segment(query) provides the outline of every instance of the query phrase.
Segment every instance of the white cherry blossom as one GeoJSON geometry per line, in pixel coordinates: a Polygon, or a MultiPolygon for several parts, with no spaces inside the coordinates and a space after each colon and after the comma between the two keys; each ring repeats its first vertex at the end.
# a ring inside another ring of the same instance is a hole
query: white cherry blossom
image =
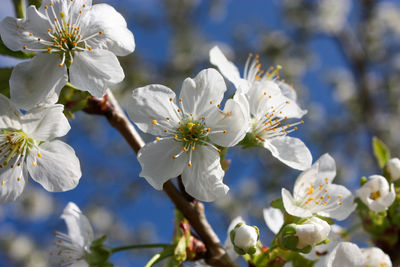
{"type": "Polygon", "coordinates": [[[363,203],[368,206],[369,209],[376,212],[381,212],[387,210],[390,205],[395,201],[396,195],[393,182],[389,187],[389,184],[385,177],[378,175],[373,175],[368,178],[368,180],[361,188],[356,191],[356,195],[360,198],[363,203]]]}
{"type": "Polygon", "coordinates": [[[193,79],[187,78],[183,83],[179,99],[176,99],[175,93],[170,89],[161,85],[150,85],[133,90],[133,100],[127,109],[131,118],[141,130],[157,136],[155,141],[147,144],[138,152],[138,159],[142,169],[140,176],[145,178],[155,189],[161,190],[166,181],[181,174],[186,191],[195,198],[204,201],[214,201],[217,197],[224,196],[229,189],[222,181],[224,174],[220,164],[219,148],[214,145],[226,147],[233,146],[243,139],[246,130],[243,126],[248,122],[240,104],[231,99],[227,100],[222,111],[219,107],[226,90],[226,86],[222,76],[214,69],[207,69],[202,71],[193,79]]]}
{"type": "Polygon", "coordinates": [[[43,186],[47,191],[56,192],[71,190],[77,185],[81,176],[80,164],[73,149],[67,144],[55,139],[63,136],[70,130],[70,126],[63,113],[63,105],[55,105],[43,107],[37,107],[22,114],[10,100],[0,93],[0,203],[4,203],[13,201],[23,192],[28,175],[43,186]]]}
{"type": "Polygon", "coordinates": [[[244,70],[244,75],[242,79],[239,70],[232,62],[228,61],[224,55],[218,47],[215,47],[210,50],[210,62],[214,65],[218,67],[220,71],[227,79],[233,83],[237,90],[234,99],[240,102],[251,119],[248,128],[248,132],[252,134],[254,139],[261,144],[272,153],[272,155],[290,167],[301,170],[309,168],[312,162],[312,157],[310,151],[300,139],[288,136],[288,134],[296,130],[298,125],[304,123],[302,120],[294,123],[286,123],[287,119],[299,119],[307,112],[301,109],[296,102],[297,98],[296,93],[290,86],[283,82],[278,81],[277,77],[280,66],[270,71],[265,73],[260,69],[260,65],[257,57],[250,56],[247,61],[244,70]]]}
{"type": "Polygon", "coordinates": [[[122,81],[125,76],[116,56],[123,56],[133,52],[135,45],[133,34],[128,30],[125,19],[112,7],[106,4],[97,4],[92,6],[92,0],[43,0],[41,7],[38,11],[34,5],[28,7],[26,18],[22,19],[8,17],[3,20],[0,27],[1,38],[7,47],[14,51],[36,52],[36,56],[31,61],[18,64],[13,70],[10,80],[11,98],[20,108],[29,109],[41,102],[51,94],[58,93],[68,81],[73,85],[81,90],[85,90],[97,97],[102,97],[108,86],[122,81]]]}
{"type": "Polygon", "coordinates": [[[331,184],[336,174],[336,167],[334,159],[328,154],[323,154],[311,167],[311,168],[302,172],[297,179],[294,186],[294,192],[293,196],[289,191],[283,188],[282,191],[282,198],[285,209],[291,215],[304,218],[316,215],[342,220],[348,217],[353,210],[355,209],[354,198],[351,192],[345,187],[341,185],[331,184]]]}
{"type": "Polygon", "coordinates": [[[85,259],[90,253],[90,247],[94,239],[93,229],[87,218],[75,204],[70,201],[65,208],[61,218],[65,220],[68,230],[68,234],[63,233],[56,231],[55,235],[58,240],[54,244],[53,251],[50,253],[52,262],[60,266],[68,266],[78,267],[90,266],[85,259]]]}
{"type": "Polygon", "coordinates": [[[389,256],[380,249],[376,247],[360,249],[356,244],[349,242],[340,242],[330,254],[327,263],[326,267],[392,267],[392,263],[389,256]]]}
{"type": "Polygon", "coordinates": [[[393,158],[389,160],[386,165],[386,169],[390,175],[392,181],[395,181],[400,179],[400,159],[398,158],[393,158]]]}

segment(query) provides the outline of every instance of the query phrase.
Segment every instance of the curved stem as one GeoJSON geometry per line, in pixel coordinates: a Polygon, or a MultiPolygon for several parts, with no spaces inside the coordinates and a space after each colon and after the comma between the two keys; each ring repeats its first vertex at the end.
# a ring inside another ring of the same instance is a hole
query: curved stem
{"type": "Polygon", "coordinates": [[[172,245],[168,244],[163,244],[159,243],[157,244],[141,244],[125,246],[117,247],[111,249],[112,254],[113,253],[121,251],[135,249],[152,248],[164,248],[172,245]]]}

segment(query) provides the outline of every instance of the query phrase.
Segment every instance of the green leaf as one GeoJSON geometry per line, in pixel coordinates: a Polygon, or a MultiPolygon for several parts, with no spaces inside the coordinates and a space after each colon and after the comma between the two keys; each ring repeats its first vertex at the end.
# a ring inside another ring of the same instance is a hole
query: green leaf
{"type": "Polygon", "coordinates": [[[376,159],[381,169],[382,168],[383,168],[390,159],[390,152],[386,145],[379,139],[377,137],[373,137],[372,145],[373,147],[373,152],[376,159]]]}
{"type": "Polygon", "coordinates": [[[42,2],[42,1],[43,0],[29,0],[28,3],[29,1],[29,5],[35,5],[38,10],[40,6],[41,6],[42,2]]]}
{"type": "Polygon", "coordinates": [[[9,81],[13,68],[0,68],[0,93],[8,97],[10,97],[9,82],[9,81]]]}
{"type": "Polygon", "coordinates": [[[270,205],[271,207],[282,210],[285,210],[284,207],[283,203],[282,198],[278,198],[280,199],[273,200],[270,205]]]}

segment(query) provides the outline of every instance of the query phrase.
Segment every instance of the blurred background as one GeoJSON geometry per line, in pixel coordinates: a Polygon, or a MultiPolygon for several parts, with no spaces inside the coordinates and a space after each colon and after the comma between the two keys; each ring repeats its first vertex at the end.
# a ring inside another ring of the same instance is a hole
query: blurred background
{"type": "MultiPolygon", "coordinates": [[[[127,106],[132,89],[152,83],[161,83],[179,92],[183,80],[188,76],[194,77],[201,69],[211,67],[208,58],[209,49],[217,44],[242,71],[249,52],[259,54],[264,68],[281,64],[280,76],[296,88],[301,107],[308,110],[304,125],[291,135],[301,138],[309,147],[315,160],[328,151],[336,160],[338,171],[336,183],[344,184],[354,191],[358,186],[360,177],[378,173],[379,169],[372,155],[371,142],[373,136],[380,137],[390,148],[393,156],[400,157],[400,1],[356,0],[208,0],[109,0],[104,2],[113,6],[125,17],[136,40],[136,52],[120,59],[127,79],[112,90],[123,107],[127,106]]],[[[0,207],[0,266],[49,266],[48,258],[54,230],[66,231],[65,224],[59,217],[68,201],[74,201],[89,218],[98,237],[104,234],[108,236],[107,243],[110,247],[143,243],[169,243],[173,233],[174,207],[164,193],[156,191],[139,176],[140,167],[134,154],[115,130],[109,126],[104,118],[78,112],[70,122],[72,129],[65,139],[75,150],[81,162],[83,177],[75,190],[63,193],[49,193],[32,180],[18,201],[0,207]]],[[[262,210],[273,200],[280,197],[280,187],[291,189],[299,172],[285,166],[264,149],[247,149],[235,148],[229,150],[227,157],[232,162],[224,180],[231,190],[225,198],[206,206],[206,215],[222,241],[226,239],[226,229],[232,219],[240,214],[250,224],[259,225],[261,241],[267,245],[273,238],[262,217],[262,210]]],[[[141,250],[116,253],[111,259],[115,266],[143,266],[155,251],[141,250]]],[[[15,15],[11,0],[1,0],[0,19],[15,15]]],[[[18,60],[1,56],[0,67],[14,67],[18,60]]],[[[367,237],[356,232],[352,240],[366,245],[367,237]]],[[[350,226],[358,223],[354,215],[339,225],[350,226]]],[[[233,92],[233,85],[227,82],[230,91],[227,97],[233,92]]],[[[142,135],[147,142],[153,139],[149,135],[142,135]]]]}

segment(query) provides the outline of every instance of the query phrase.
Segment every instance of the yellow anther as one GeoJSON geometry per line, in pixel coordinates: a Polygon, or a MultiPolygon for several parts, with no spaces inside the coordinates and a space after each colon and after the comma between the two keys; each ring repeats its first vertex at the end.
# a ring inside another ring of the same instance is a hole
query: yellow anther
{"type": "Polygon", "coordinates": [[[177,139],[178,137],[178,135],[174,135],[174,138],[177,139]]]}
{"type": "Polygon", "coordinates": [[[176,159],[178,157],[175,155],[173,155],[173,159],[176,159]]]}
{"type": "Polygon", "coordinates": [[[338,195],[337,198],[340,199],[342,198],[342,195],[338,195]]]}
{"type": "Polygon", "coordinates": [[[153,120],[152,123],[153,125],[157,125],[158,124],[157,120],[153,120]]]}
{"type": "Polygon", "coordinates": [[[103,31],[99,31],[99,34],[102,35],[103,33],[103,31]]]}
{"type": "Polygon", "coordinates": [[[342,205],[343,203],[341,200],[338,204],[338,205],[342,205]]]}
{"type": "Polygon", "coordinates": [[[35,167],[37,166],[37,162],[35,161],[31,164],[35,167]]]}
{"type": "Polygon", "coordinates": [[[53,6],[55,4],[52,2],[50,2],[50,6],[53,6]]]}
{"type": "Polygon", "coordinates": [[[314,192],[314,188],[312,187],[308,187],[307,195],[308,194],[309,195],[313,193],[314,192]]]}
{"type": "Polygon", "coordinates": [[[83,8],[87,7],[85,6],[87,5],[83,4],[83,8]]]}
{"type": "Polygon", "coordinates": [[[376,192],[373,192],[370,194],[370,198],[374,200],[378,199],[379,197],[380,199],[380,192],[378,191],[374,191],[376,192]]]}
{"type": "Polygon", "coordinates": [[[195,149],[195,147],[193,145],[191,149],[192,149],[193,152],[195,149]]]}
{"type": "Polygon", "coordinates": [[[193,114],[191,113],[188,115],[193,116],[193,114]]]}
{"type": "Polygon", "coordinates": [[[183,101],[181,97],[179,100],[179,102],[182,102],[183,101]]]}
{"type": "Polygon", "coordinates": [[[327,177],[325,178],[324,179],[327,185],[328,183],[329,185],[329,179],[327,177]]]}
{"type": "Polygon", "coordinates": [[[219,149],[217,149],[217,152],[220,153],[222,151],[219,149]]]}
{"type": "Polygon", "coordinates": [[[181,112],[181,108],[180,110],[178,107],[177,112],[181,112]]]}
{"type": "Polygon", "coordinates": [[[195,124],[191,122],[190,122],[188,123],[187,124],[187,125],[189,129],[189,130],[193,130],[192,129],[195,124]]]}
{"type": "Polygon", "coordinates": [[[185,146],[183,149],[186,153],[187,149],[185,146]]]}
{"type": "Polygon", "coordinates": [[[209,132],[210,132],[210,128],[207,128],[206,131],[209,132]]]}
{"type": "Polygon", "coordinates": [[[192,167],[192,163],[190,161],[188,164],[189,167],[192,167]]]}
{"type": "Polygon", "coordinates": [[[63,67],[63,63],[62,65],[61,63],[57,66],[62,67],[63,67]]]}
{"type": "Polygon", "coordinates": [[[29,36],[33,36],[33,34],[31,33],[29,33],[29,36]]]}
{"type": "Polygon", "coordinates": [[[217,107],[220,107],[220,104],[217,104],[217,107]]]}
{"type": "Polygon", "coordinates": [[[155,140],[160,141],[160,138],[158,137],[155,138],[157,139],[155,140]]]}
{"type": "Polygon", "coordinates": [[[320,184],[319,186],[319,190],[322,190],[323,188],[323,184],[320,184]]]}
{"type": "Polygon", "coordinates": [[[169,98],[169,101],[172,102],[173,100],[173,98],[169,98]]]}
{"type": "Polygon", "coordinates": [[[2,182],[1,180],[1,184],[3,187],[5,183],[4,179],[2,182]]]}
{"type": "Polygon", "coordinates": [[[65,13],[64,12],[60,12],[60,17],[63,18],[65,17],[65,13]]]}
{"type": "Polygon", "coordinates": [[[166,117],[166,120],[170,120],[170,118],[168,117],[166,117]]]}
{"type": "Polygon", "coordinates": [[[210,101],[210,105],[211,104],[214,102],[210,101]]]}
{"type": "Polygon", "coordinates": [[[223,130],[223,133],[226,134],[227,132],[227,130],[223,130]]]}
{"type": "Polygon", "coordinates": [[[304,124],[304,122],[305,121],[301,120],[301,124],[304,124]]]}
{"type": "Polygon", "coordinates": [[[168,129],[164,129],[164,132],[167,133],[168,131],[168,129]]]}
{"type": "Polygon", "coordinates": [[[20,181],[22,179],[19,177],[17,177],[17,181],[20,181]]]}
{"type": "Polygon", "coordinates": [[[37,155],[40,159],[42,156],[40,152],[38,152],[37,155]]]}
{"type": "Polygon", "coordinates": [[[23,49],[27,49],[27,46],[23,46],[23,49]]]}
{"type": "Polygon", "coordinates": [[[88,46],[88,50],[91,51],[92,49],[92,47],[88,46]]]}
{"type": "Polygon", "coordinates": [[[46,4],[44,8],[47,10],[48,8],[48,6],[46,4]]]}

